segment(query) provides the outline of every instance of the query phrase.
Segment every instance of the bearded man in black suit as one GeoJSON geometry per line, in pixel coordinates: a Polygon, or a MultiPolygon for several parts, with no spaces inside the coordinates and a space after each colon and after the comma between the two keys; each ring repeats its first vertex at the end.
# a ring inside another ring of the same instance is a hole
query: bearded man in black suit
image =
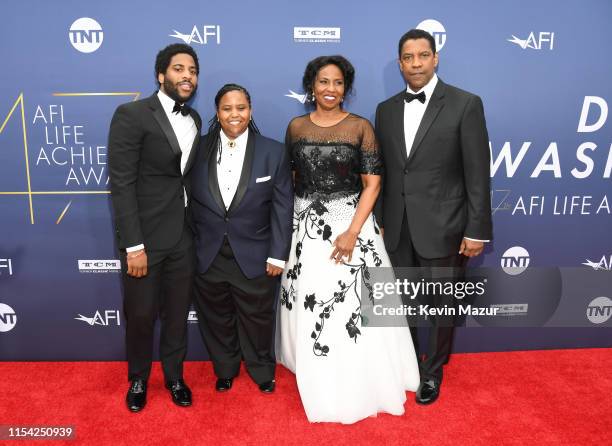
{"type": "Polygon", "coordinates": [[[195,95],[199,71],[199,63],[196,53],[188,44],[172,44],[160,51],[156,59],[155,67],[159,90],[148,98],[118,106],[110,126],[108,149],[111,194],[118,245],[120,252],[124,293],[124,308],[127,324],[126,339],[128,366],[128,378],[131,382],[126,401],[129,410],[135,412],[142,410],[146,404],[147,384],[151,369],[154,328],[157,318],[161,321],[160,345],[159,350],[165,381],[175,404],[182,406],[192,405],[191,392],[183,380],[183,362],[186,354],[187,316],[192,294],[195,260],[193,236],[185,217],[189,194],[189,183],[185,180],[193,163],[198,145],[201,126],[200,116],[185,103],[195,95]]]}

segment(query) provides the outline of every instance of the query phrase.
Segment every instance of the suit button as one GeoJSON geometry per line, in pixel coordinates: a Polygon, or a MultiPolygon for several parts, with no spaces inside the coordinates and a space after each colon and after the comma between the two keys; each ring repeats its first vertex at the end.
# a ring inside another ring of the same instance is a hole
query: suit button
{"type": "Polygon", "coordinates": [[[229,217],[225,217],[224,220],[226,222],[230,221],[229,220],[229,217]]]}
{"type": "Polygon", "coordinates": [[[402,191],[401,196],[405,196],[405,193],[403,192],[402,191]]]}
{"type": "Polygon", "coordinates": [[[406,167],[404,170],[404,174],[408,174],[408,170],[406,167]]]}

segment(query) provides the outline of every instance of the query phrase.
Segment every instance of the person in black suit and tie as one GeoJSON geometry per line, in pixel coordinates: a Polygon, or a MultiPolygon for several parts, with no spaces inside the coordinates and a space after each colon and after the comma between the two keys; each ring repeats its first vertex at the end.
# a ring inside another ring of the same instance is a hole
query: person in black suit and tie
{"type": "Polygon", "coordinates": [[[195,300],[201,332],[217,376],[216,391],[230,391],[234,377],[238,375],[241,359],[245,361],[246,370],[262,392],[271,394],[275,388],[275,360],[272,343],[275,323],[276,287],[290,248],[292,226],[293,194],[292,178],[287,155],[283,144],[260,135],[251,117],[251,97],[245,88],[235,84],[225,84],[215,97],[216,115],[207,135],[202,139],[201,146],[192,174],[191,183],[193,197],[190,208],[196,235],[197,271],[195,282],[195,300]]]}
{"type": "MultiPolygon", "coordinates": [[[[433,37],[423,30],[413,29],[404,34],[399,41],[399,68],[408,86],[405,90],[378,105],[376,113],[376,134],[383,153],[385,171],[383,189],[377,210],[380,225],[384,228],[384,239],[392,264],[397,267],[423,267],[429,279],[436,279],[437,271],[444,270],[445,276],[450,268],[453,281],[462,277],[467,259],[479,255],[492,236],[490,197],[490,157],[487,132],[482,102],[479,97],[445,83],[434,74],[439,60],[433,37]]],[[[442,365],[448,361],[451,348],[453,328],[452,317],[432,317],[427,352],[420,363],[421,383],[416,395],[416,403],[429,404],[437,399],[442,379],[442,365]]],[[[454,299],[437,296],[422,303],[442,306],[455,304],[454,299]]],[[[418,353],[417,330],[413,329],[413,340],[418,353]]]]}
{"type": "Polygon", "coordinates": [[[147,381],[150,375],[155,322],[159,316],[161,322],[160,355],[166,386],[170,391],[174,403],[180,406],[191,406],[191,392],[183,380],[183,363],[186,352],[187,316],[192,294],[195,265],[193,237],[185,219],[189,193],[185,179],[193,163],[199,142],[201,120],[198,114],[185,103],[195,95],[199,70],[198,56],[189,45],[173,43],[158,53],[155,66],[160,91],[145,99],[119,106],[111,120],[108,149],[111,195],[117,239],[121,259],[124,294],[124,308],[127,326],[126,337],[128,368],[128,377],[131,383],[126,399],[128,409],[136,413],[146,405],[147,381]]]}

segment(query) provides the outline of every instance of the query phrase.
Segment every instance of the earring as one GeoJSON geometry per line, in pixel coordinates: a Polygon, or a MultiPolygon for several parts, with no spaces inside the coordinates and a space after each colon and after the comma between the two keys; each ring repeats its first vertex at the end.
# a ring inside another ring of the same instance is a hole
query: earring
{"type": "Polygon", "coordinates": [[[315,95],[314,96],[314,92],[315,91],[311,92],[310,97],[310,102],[316,102],[315,95]]]}

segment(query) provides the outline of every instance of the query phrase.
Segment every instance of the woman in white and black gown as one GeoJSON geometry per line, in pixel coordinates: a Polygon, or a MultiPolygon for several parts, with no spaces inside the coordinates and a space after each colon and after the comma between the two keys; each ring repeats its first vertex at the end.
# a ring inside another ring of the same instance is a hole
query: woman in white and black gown
{"type": "Polygon", "coordinates": [[[312,422],[331,422],[352,423],[381,412],[399,415],[404,413],[405,391],[416,391],[419,384],[419,369],[407,322],[398,327],[362,327],[361,298],[361,281],[370,267],[391,267],[381,235],[371,212],[379,193],[382,164],[373,129],[368,120],[343,110],[342,103],[346,94],[350,93],[355,71],[350,62],[341,56],[323,56],[308,63],[303,80],[304,88],[316,108],[312,113],[294,118],[288,126],[286,140],[295,176],[295,197],[292,246],[281,282],[281,299],[278,307],[276,353],[278,362],[295,373],[300,394],[308,419],[312,422]]]}

